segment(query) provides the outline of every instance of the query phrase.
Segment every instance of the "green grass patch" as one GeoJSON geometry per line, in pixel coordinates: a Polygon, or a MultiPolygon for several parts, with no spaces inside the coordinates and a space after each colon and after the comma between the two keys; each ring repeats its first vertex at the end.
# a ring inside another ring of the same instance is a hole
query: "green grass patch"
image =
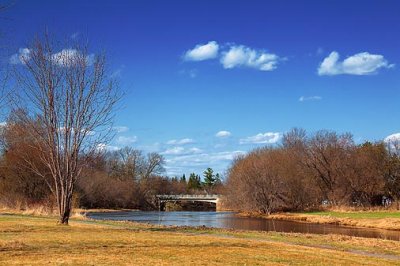
{"type": "Polygon", "coordinates": [[[400,211],[375,211],[367,212],[369,211],[351,212],[347,212],[327,211],[324,211],[320,212],[306,212],[300,213],[298,214],[303,214],[321,216],[327,216],[339,218],[343,218],[362,219],[374,219],[395,218],[400,218],[400,211]]]}

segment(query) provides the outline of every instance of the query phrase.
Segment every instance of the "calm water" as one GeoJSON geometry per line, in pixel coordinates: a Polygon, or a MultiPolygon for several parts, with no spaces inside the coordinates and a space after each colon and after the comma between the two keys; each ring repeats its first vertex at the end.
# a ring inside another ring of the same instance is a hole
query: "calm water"
{"type": "Polygon", "coordinates": [[[113,220],[134,221],[162,225],[191,226],[204,226],[209,227],[245,230],[270,231],[306,233],[325,234],[337,234],[373,238],[380,238],[400,241],[400,231],[373,229],[355,228],[333,225],[313,224],[288,221],[270,220],[259,218],[238,217],[233,212],[163,212],[153,211],[149,212],[141,211],[127,211],[125,212],[95,213],[88,214],[89,218],[103,220],[113,220]]]}

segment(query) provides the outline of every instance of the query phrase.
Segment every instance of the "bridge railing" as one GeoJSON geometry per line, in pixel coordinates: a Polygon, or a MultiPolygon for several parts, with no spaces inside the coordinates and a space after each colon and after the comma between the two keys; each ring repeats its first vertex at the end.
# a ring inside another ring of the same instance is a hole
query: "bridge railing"
{"type": "Polygon", "coordinates": [[[165,198],[171,199],[178,198],[176,199],[193,198],[204,199],[215,198],[215,199],[220,197],[220,195],[216,194],[205,194],[207,195],[196,194],[192,195],[188,194],[179,194],[177,195],[156,195],[157,198],[162,198],[167,199],[165,198]]]}

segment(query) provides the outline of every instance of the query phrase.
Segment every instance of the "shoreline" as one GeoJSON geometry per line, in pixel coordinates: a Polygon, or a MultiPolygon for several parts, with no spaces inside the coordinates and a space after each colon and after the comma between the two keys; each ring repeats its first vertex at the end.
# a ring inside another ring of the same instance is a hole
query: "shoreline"
{"type": "Polygon", "coordinates": [[[158,226],[134,222],[84,219],[72,219],[69,227],[60,227],[51,216],[13,215],[0,215],[0,222],[2,230],[0,234],[0,246],[3,252],[0,261],[5,264],[17,263],[22,264],[30,264],[34,262],[39,264],[60,263],[60,257],[64,258],[63,262],[67,264],[111,264],[118,265],[137,264],[148,265],[164,264],[183,265],[196,264],[207,265],[211,264],[226,265],[238,264],[257,265],[274,264],[278,261],[285,264],[308,265],[333,265],[337,264],[352,265],[366,264],[375,265],[395,265],[400,258],[400,242],[389,240],[336,235],[325,235],[273,232],[266,232],[195,227],[158,226]]]}
{"type": "MultiPolygon", "coordinates": [[[[351,214],[355,212],[335,212],[340,214],[340,216],[346,216],[347,213],[349,217],[337,217],[328,214],[333,212],[329,212],[323,215],[303,213],[278,213],[267,215],[258,213],[246,212],[241,212],[236,215],[243,217],[250,217],[267,219],[274,220],[282,220],[303,223],[326,224],[345,226],[355,228],[366,228],[397,231],[400,231],[400,218],[384,217],[386,218],[351,218],[351,214]]],[[[373,211],[371,212],[357,212],[361,214],[364,213],[374,213],[373,211]]],[[[389,214],[391,212],[386,212],[389,214]]]]}
{"type": "MultiPolygon", "coordinates": [[[[281,212],[268,215],[255,212],[235,212],[238,217],[246,217],[259,218],[271,220],[279,220],[313,224],[326,224],[344,226],[354,228],[365,228],[387,230],[400,231],[400,211],[352,211],[348,212],[340,211],[322,211],[320,212],[299,213],[293,212],[281,212]],[[380,214],[385,217],[386,213],[388,217],[370,218],[371,214],[380,214]],[[360,217],[354,218],[355,214],[360,217]],[[395,217],[389,217],[394,215],[395,213],[395,217]]],[[[75,208],[70,218],[87,218],[87,214],[94,213],[110,213],[124,211],[141,211],[137,209],[87,209],[75,208]]],[[[6,208],[0,209],[0,214],[17,214],[39,216],[57,216],[55,213],[43,212],[36,210],[17,210],[6,208]]],[[[231,210],[223,210],[227,212],[231,210]]]]}
{"type": "Polygon", "coordinates": [[[138,209],[101,209],[89,209],[75,208],[77,209],[73,209],[73,213],[79,213],[84,215],[88,213],[106,213],[119,212],[136,211],[141,211],[138,209]]]}

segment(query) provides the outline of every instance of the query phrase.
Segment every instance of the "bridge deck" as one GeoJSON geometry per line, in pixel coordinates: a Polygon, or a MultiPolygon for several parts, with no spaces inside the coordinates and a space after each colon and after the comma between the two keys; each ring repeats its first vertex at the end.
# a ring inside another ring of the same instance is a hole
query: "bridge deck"
{"type": "Polygon", "coordinates": [[[202,201],[209,200],[216,201],[221,196],[216,194],[202,195],[192,195],[186,194],[184,195],[156,195],[156,197],[160,200],[166,201],[171,200],[177,200],[177,201],[181,200],[185,200],[202,201]]]}

